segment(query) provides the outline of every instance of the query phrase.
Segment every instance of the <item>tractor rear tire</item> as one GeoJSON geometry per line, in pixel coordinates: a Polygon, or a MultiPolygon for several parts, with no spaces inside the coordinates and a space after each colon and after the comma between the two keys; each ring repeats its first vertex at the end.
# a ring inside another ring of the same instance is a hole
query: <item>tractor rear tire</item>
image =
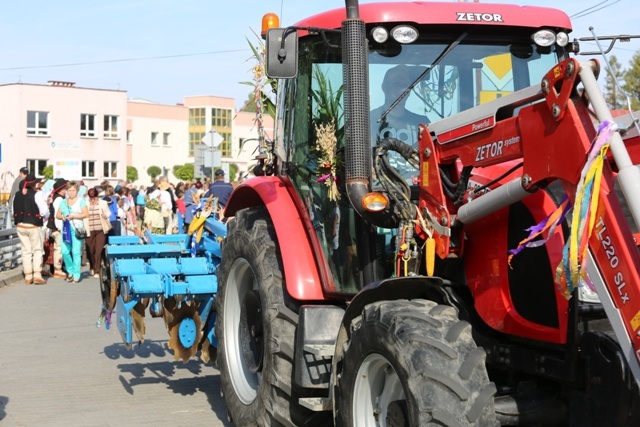
{"type": "Polygon", "coordinates": [[[336,361],[336,381],[334,406],[336,426],[487,426],[498,425],[493,408],[493,396],[496,391],[495,385],[489,381],[485,365],[486,353],[473,342],[470,324],[460,321],[454,308],[424,300],[377,301],[364,307],[361,315],[352,321],[349,338],[343,353],[336,361]]]}
{"type": "Polygon", "coordinates": [[[217,298],[217,313],[216,336],[218,343],[218,359],[222,391],[226,402],[229,418],[238,426],[258,425],[263,426],[279,425],[290,426],[312,425],[321,418],[326,426],[330,413],[315,413],[299,405],[298,400],[305,392],[293,384],[294,368],[294,342],[298,320],[298,305],[287,294],[283,278],[282,265],[277,247],[275,231],[266,209],[259,207],[240,210],[228,224],[228,233],[222,248],[222,260],[219,269],[219,288],[217,298]]]}

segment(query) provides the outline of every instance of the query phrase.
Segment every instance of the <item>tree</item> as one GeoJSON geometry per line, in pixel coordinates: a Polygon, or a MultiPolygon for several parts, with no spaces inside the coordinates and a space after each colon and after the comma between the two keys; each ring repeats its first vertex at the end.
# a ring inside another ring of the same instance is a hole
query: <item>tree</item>
{"type": "Polygon", "coordinates": [[[630,64],[630,68],[626,72],[624,76],[624,82],[625,80],[624,88],[631,99],[631,107],[634,111],[640,109],[640,51],[633,54],[630,64]]]}
{"type": "Polygon", "coordinates": [[[154,181],[158,175],[159,176],[162,172],[162,171],[160,167],[153,165],[154,166],[150,166],[147,170],[147,174],[151,177],[152,181],[154,181]]]}
{"type": "Polygon", "coordinates": [[[173,173],[176,177],[182,181],[191,181],[194,177],[194,167],[193,163],[188,163],[184,165],[175,165],[173,168],[173,173]]]}
{"type": "Polygon", "coordinates": [[[48,165],[43,168],[43,175],[45,179],[53,179],[53,165],[48,165]]]}
{"type": "Polygon", "coordinates": [[[255,101],[255,94],[254,92],[250,92],[247,97],[240,111],[245,112],[250,112],[254,113],[257,111],[257,107],[255,101]]]}
{"type": "Polygon", "coordinates": [[[127,181],[132,182],[133,182],[137,181],[139,176],[136,168],[132,166],[127,166],[126,173],[127,177],[127,181]]]}
{"type": "Polygon", "coordinates": [[[239,168],[237,164],[231,163],[233,164],[229,164],[229,182],[231,182],[235,181],[238,171],[239,168]]]}
{"type": "Polygon", "coordinates": [[[625,108],[627,104],[625,95],[620,90],[618,85],[623,79],[625,74],[623,69],[616,56],[612,55],[610,58],[610,63],[611,73],[607,67],[606,70],[606,75],[604,89],[604,94],[608,107],[613,110],[625,108]]]}

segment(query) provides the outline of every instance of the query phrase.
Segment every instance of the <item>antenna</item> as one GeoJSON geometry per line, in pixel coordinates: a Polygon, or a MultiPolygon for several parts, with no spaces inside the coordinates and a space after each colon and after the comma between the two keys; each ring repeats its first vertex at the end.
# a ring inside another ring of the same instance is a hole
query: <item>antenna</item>
{"type": "Polygon", "coordinates": [[[638,124],[639,119],[635,117],[631,105],[631,100],[629,95],[619,84],[612,69],[608,58],[600,43],[600,41],[595,33],[593,26],[589,26],[589,31],[591,32],[599,50],[604,60],[605,65],[613,80],[615,85],[620,92],[625,96],[627,103],[627,107],[630,115],[632,119],[632,122],[629,126],[625,131],[625,132],[629,130],[634,125],[640,135],[640,127],[638,124]]]}

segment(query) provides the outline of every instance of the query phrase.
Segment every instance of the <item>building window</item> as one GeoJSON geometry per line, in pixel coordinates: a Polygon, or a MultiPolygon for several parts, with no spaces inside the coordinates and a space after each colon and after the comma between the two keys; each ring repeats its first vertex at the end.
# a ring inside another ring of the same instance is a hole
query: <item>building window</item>
{"type": "Polygon", "coordinates": [[[201,143],[203,137],[204,137],[205,133],[203,132],[190,132],[189,135],[189,141],[188,156],[193,158],[194,154],[194,149],[195,145],[201,143]]]}
{"type": "Polygon", "coordinates": [[[163,145],[164,147],[168,147],[169,145],[169,137],[170,133],[163,133],[163,145]]]}
{"type": "Polygon", "coordinates": [[[96,137],[95,124],[95,115],[91,114],[81,114],[80,135],[81,137],[94,138],[96,137]]]}
{"type": "Polygon", "coordinates": [[[223,138],[223,140],[220,145],[219,149],[221,152],[222,157],[231,157],[231,134],[226,132],[220,132],[220,134],[223,138]]]}
{"type": "Polygon", "coordinates": [[[27,111],[27,135],[49,136],[48,116],[49,112],[37,111],[27,111]]]}
{"type": "Polygon", "coordinates": [[[189,110],[189,125],[192,126],[204,126],[205,124],[205,108],[192,108],[190,109],[189,110]]]}
{"type": "Polygon", "coordinates": [[[128,145],[132,145],[131,136],[131,131],[128,130],[126,133],[126,141],[128,145]]]}
{"type": "Polygon", "coordinates": [[[104,135],[103,133],[104,138],[108,138],[113,139],[118,138],[118,116],[110,115],[105,115],[104,118],[104,135]]]}
{"type": "Polygon", "coordinates": [[[226,109],[212,108],[212,126],[217,127],[229,127],[231,122],[231,110],[226,109]]]}
{"type": "Polygon", "coordinates": [[[158,133],[156,132],[152,132],[151,135],[151,145],[153,146],[157,146],[158,144],[158,133]]]}
{"type": "Polygon", "coordinates": [[[44,173],[44,169],[47,165],[47,160],[39,159],[27,159],[27,169],[37,177],[43,177],[44,173]]]}
{"type": "Polygon", "coordinates": [[[82,161],[81,168],[82,166],[82,177],[85,178],[94,178],[96,177],[95,172],[95,161],[82,161]]]}
{"type": "Polygon", "coordinates": [[[104,174],[103,172],[104,177],[109,178],[117,178],[117,162],[113,161],[106,161],[102,164],[104,165],[103,170],[104,174]]]}

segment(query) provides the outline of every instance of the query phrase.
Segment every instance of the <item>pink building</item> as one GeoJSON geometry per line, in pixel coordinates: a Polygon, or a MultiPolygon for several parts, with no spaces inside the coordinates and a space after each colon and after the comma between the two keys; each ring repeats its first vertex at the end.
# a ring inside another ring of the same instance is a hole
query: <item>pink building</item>
{"type": "Polygon", "coordinates": [[[182,165],[193,162],[193,157],[189,156],[188,145],[188,108],[181,105],[166,105],[137,100],[130,100],[127,104],[127,148],[126,164],[136,167],[138,174],[137,184],[150,185],[151,179],[147,172],[150,166],[157,166],[168,176],[170,181],[176,180],[171,171],[175,165],[182,165]]]}
{"type": "Polygon", "coordinates": [[[51,164],[69,179],[83,179],[90,185],[98,183],[104,179],[115,180],[126,178],[126,132],[127,114],[126,91],[106,90],[76,87],[75,83],[50,81],[48,85],[14,83],[0,86],[0,113],[3,118],[0,128],[1,159],[0,173],[4,175],[3,191],[6,183],[10,186],[12,181],[11,174],[17,175],[19,168],[26,165],[36,176],[42,176],[44,167],[51,164]]]}
{"type": "MultiPolygon", "coordinates": [[[[253,113],[235,112],[234,99],[209,96],[184,97],[184,104],[164,105],[142,100],[127,100],[127,91],[83,88],[69,82],[51,81],[48,85],[15,83],[0,85],[0,170],[0,192],[8,192],[20,167],[25,166],[38,177],[42,177],[45,166],[53,166],[54,178],[81,179],[90,187],[108,179],[115,185],[118,181],[127,179],[127,166],[134,166],[138,173],[137,184],[150,184],[151,178],[146,171],[151,166],[158,166],[172,183],[180,180],[173,175],[173,168],[194,162],[194,147],[202,142],[202,137],[213,129],[224,138],[218,149],[221,155],[221,164],[214,165],[228,170],[231,164],[237,165],[239,171],[246,172],[255,161],[258,133],[253,113]]],[[[268,137],[273,136],[273,120],[267,116],[263,121],[268,137]]]]}

